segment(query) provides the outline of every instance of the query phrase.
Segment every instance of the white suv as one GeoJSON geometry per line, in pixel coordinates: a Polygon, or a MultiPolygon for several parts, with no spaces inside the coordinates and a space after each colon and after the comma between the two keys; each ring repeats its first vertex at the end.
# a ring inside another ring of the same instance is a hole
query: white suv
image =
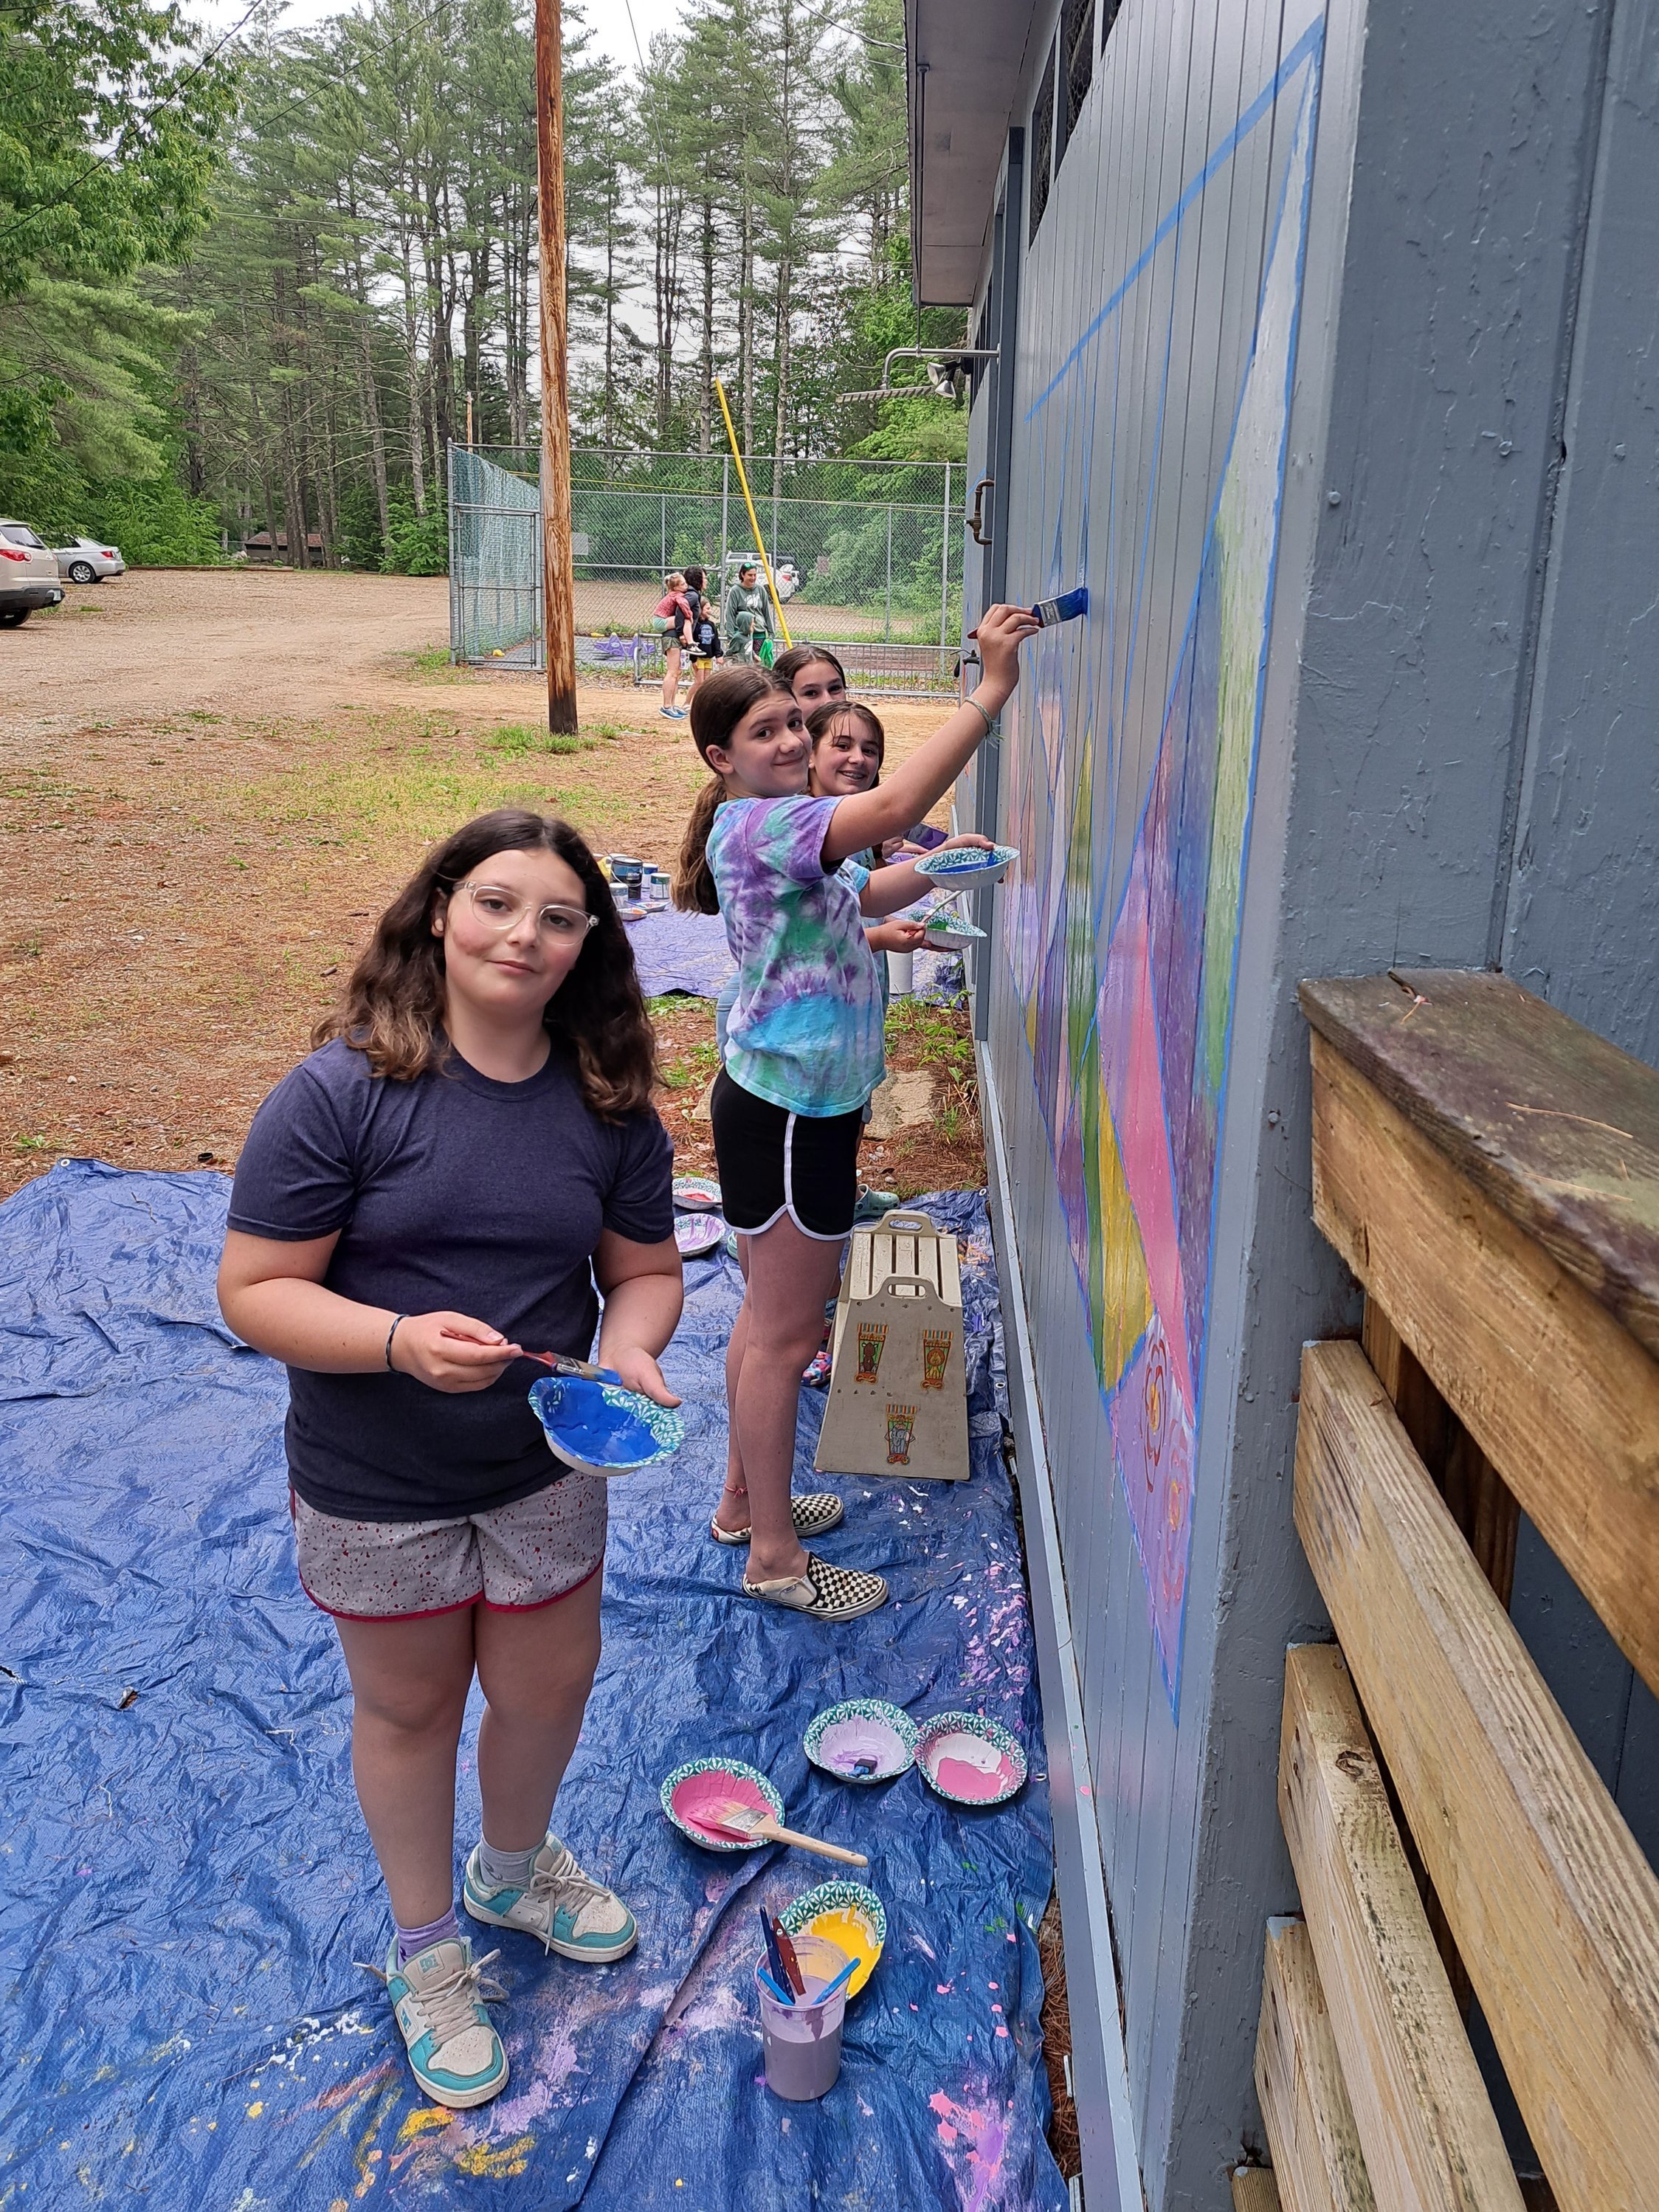
{"type": "Polygon", "coordinates": [[[56,556],[26,523],[0,516],[0,628],[15,627],[25,622],[33,611],[58,605],[64,596],[56,556]]]}

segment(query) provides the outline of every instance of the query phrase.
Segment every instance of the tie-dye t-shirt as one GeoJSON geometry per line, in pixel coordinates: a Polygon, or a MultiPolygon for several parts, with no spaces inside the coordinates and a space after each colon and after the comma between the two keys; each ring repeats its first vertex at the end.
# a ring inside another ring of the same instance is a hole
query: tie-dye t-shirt
{"type": "Polygon", "coordinates": [[[866,941],[856,891],[838,868],[825,872],[821,850],[837,798],[730,800],[717,811],[707,848],[729,947],[738,968],[738,991],[726,1032],[726,1064],[732,1079],[755,1095],[790,1111],[822,1118],[864,1106],[884,1074],[884,1009],[876,961],[866,941]]]}

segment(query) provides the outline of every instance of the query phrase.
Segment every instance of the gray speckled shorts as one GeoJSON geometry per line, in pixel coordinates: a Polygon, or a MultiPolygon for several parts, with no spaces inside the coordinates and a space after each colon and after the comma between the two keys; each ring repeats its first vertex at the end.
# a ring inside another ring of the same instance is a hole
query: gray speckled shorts
{"type": "Polygon", "coordinates": [[[606,1535],[608,1498],[605,1480],[574,1469],[526,1498],[466,1517],[401,1522],[351,1521],[324,1514],[289,1491],[301,1581],[314,1604],[332,1615],[357,1620],[422,1617],[482,1603],[500,1610],[533,1610],[568,1595],[602,1570],[606,1535]]]}

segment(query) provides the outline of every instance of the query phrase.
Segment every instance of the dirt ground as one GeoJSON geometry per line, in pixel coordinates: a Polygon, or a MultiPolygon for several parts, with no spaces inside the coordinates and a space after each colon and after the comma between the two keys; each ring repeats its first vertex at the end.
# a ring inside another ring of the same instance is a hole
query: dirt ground
{"type": "MultiPolygon", "coordinates": [[[[9,1192],[63,1155],[96,1156],[128,1166],[231,1166],[258,1100],[300,1055],[381,908],[433,841],[487,806],[522,802],[566,813],[595,844],[669,862],[702,774],[684,723],[659,720],[654,693],[597,686],[580,693],[580,739],[547,739],[540,678],[448,667],[447,580],[234,570],[138,572],[106,586],[73,588],[62,607],[0,637],[0,1192],[9,1192]]],[[[961,1018],[902,1002],[894,1026],[894,1064],[933,1071],[939,1110],[933,1122],[870,1150],[866,1178],[908,1194],[983,1177],[969,1053],[961,1018]]],[[[665,1062],[664,1112],[685,1166],[708,1165],[707,1128],[689,1115],[713,1062],[713,1010],[702,1000],[657,1001],[665,1062]]],[[[896,702],[884,709],[891,757],[901,757],[942,718],[939,705],[896,702]]]]}

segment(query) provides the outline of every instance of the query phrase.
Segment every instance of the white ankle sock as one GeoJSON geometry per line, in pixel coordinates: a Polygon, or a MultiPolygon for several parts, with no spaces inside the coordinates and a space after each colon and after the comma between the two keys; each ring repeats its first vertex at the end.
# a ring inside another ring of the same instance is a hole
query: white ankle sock
{"type": "Polygon", "coordinates": [[[479,1867],[485,1881],[493,1889],[509,1887],[523,1889],[529,1886],[532,1863],[540,1848],[539,1844],[520,1851],[499,1850],[481,1836],[478,1849],[479,1867]]]}

